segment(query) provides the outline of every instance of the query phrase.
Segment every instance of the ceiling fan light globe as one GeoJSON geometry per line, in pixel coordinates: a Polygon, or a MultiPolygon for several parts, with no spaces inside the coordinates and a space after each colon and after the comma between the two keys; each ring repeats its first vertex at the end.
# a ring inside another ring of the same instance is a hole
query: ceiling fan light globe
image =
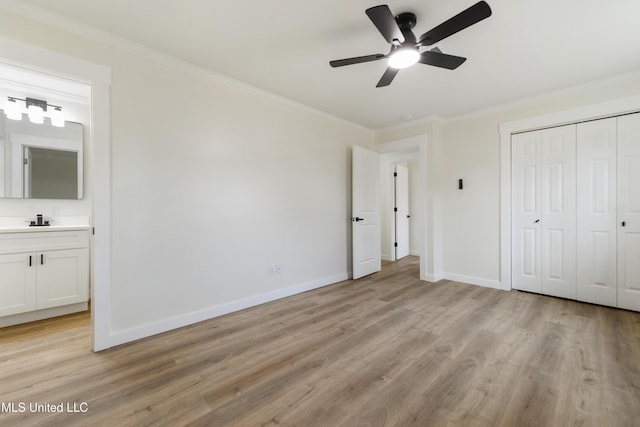
{"type": "Polygon", "coordinates": [[[409,67],[413,65],[418,62],[420,55],[417,49],[411,48],[399,48],[392,53],[389,57],[388,62],[388,66],[392,68],[401,69],[409,67]]]}

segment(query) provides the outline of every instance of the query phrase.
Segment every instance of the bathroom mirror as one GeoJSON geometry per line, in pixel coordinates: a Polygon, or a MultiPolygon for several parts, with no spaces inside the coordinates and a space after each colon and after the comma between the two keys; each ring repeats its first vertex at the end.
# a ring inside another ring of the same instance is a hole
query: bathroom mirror
{"type": "Polygon", "coordinates": [[[53,127],[47,118],[43,124],[32,123],[24,116],[22,120],[11,120],[6,118],[4,112],[0,109],[0,197],[34,199],[83,199],[83,125],[73,122],[66,122],[64,127],[53,127]]]}

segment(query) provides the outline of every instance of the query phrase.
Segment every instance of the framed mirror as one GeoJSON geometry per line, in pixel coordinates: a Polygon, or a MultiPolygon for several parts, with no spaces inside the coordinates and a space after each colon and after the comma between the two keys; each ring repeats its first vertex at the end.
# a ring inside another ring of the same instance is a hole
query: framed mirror
{"type": "Polygon", "coordinates": [[[0,197],[34,199],[83,199],[83,136],[84,130],[81,124],[73,122],[65,122],[65,127],[54,127],[47,121],[42,124],[34,124],[25,119],[16,121],[6,119],[4,112],[0,109],[0,172],[0,197]]]}

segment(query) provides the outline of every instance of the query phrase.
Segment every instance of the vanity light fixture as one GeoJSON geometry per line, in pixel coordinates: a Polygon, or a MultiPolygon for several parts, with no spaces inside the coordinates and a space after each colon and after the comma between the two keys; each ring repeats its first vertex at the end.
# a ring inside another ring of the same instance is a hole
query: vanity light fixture
{"type": "Polygon", "coordinates": [[[22,110],[20,106],[17,102],[15,98],[9,97],[6,103],[5,102],[4,110],[7,117],[12,120],[22,120],[22,110]]]}
{"type": "Polygon", "coordinates": [[[49,104],[45,101],[27,97],[28,98],[24,99],[9,96],[5,105],[5,113],[8,118],[14,120],[21,120],[24,110],[18,103],[18,101],[25,102],[26,111],[29,119],[32,123],[40,124],[44,123],[45,114],[48,110],[50,106],[48,117],[50,117],[52,125],[58,127],[64,127],[65,120],[63,111],[61,106],[49,104]]]}

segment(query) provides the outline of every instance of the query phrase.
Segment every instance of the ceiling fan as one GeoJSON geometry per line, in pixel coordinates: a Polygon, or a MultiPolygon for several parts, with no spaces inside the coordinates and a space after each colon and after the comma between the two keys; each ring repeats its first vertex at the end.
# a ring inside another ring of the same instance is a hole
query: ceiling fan
{"type": "Polygon", "coordinates": [[[376,54],[330,61],[331,67],[338,67],[388,58],[388,67],[376,87],[389,86],[400,69],[408,67],[418,62],[451,70],[455,69],[465,62],[466,58],[442,53],[437,47],[431,50],[420,52],[421,47],[430,46],[490,16],[492,12],[488,4],[484,1],[480,1],[432,29],[423,34],[417,39],[412,31],[417,21],[415,14],[408,12],[402,13],[394,17],[387,5],[379,5],[366,10],[367,15],[391,47],[388,54],[376,54]]]}

